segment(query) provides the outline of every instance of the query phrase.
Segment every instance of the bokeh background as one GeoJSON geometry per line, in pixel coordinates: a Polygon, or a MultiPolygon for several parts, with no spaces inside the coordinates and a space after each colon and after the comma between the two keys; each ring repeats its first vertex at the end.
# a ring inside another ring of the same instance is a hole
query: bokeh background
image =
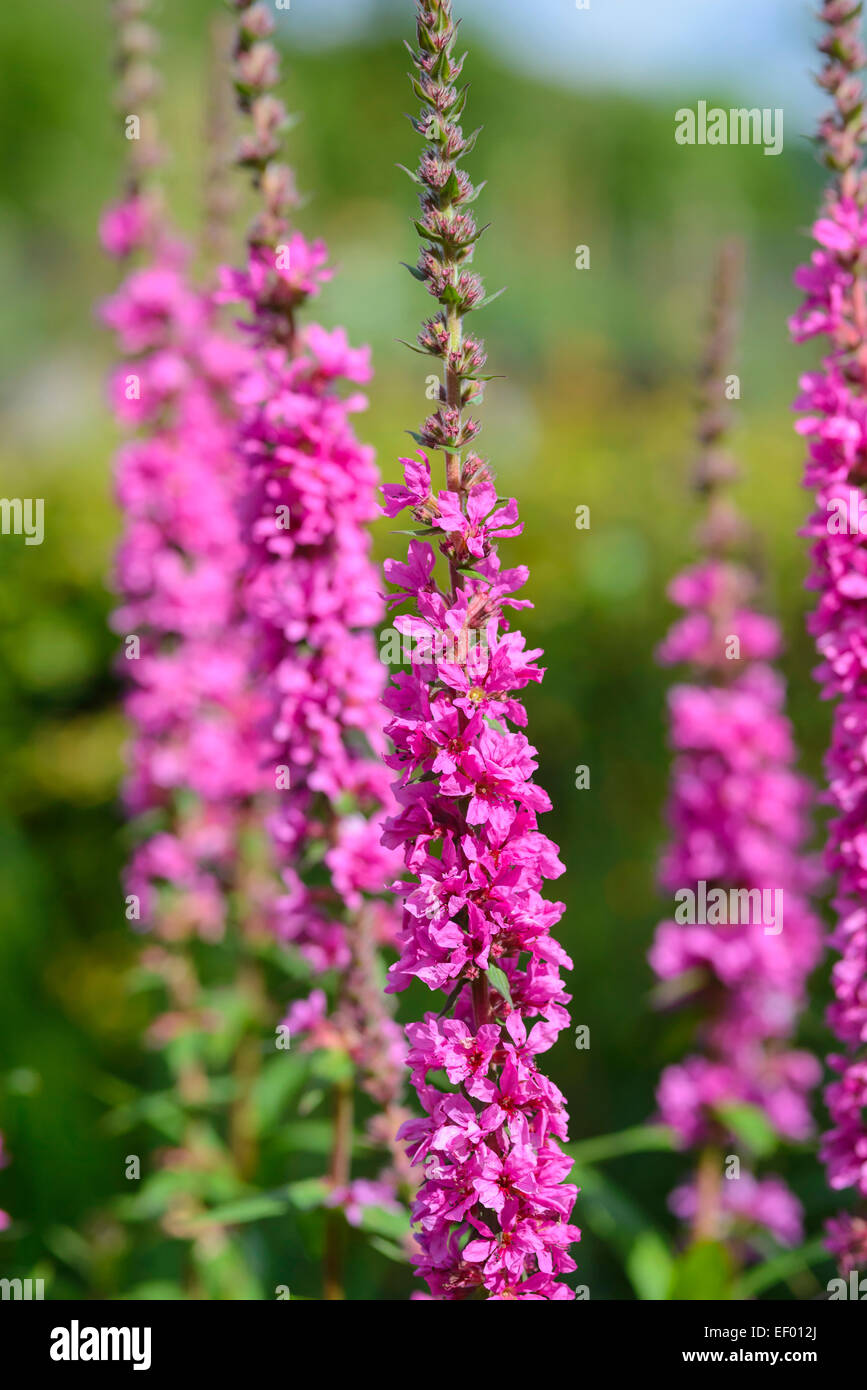
{"type": "MultiPolygon", "coordinates": [[[[810,351],[789,346],[785,320],[797,301],[791,280],[823,182],[808,137],[816,111],[808,0],[594,0],[587,12],[566,0],[463,0],[472,124],[484,125],[471,173],[488,181],[478,211],[491,225],[476,260],[491,289],[509,288],[483,316],[492,370],[481,441],[508,494],[520,498],[526,533],[507,545],[507,559],[532,565],[527,637],[546,649],[547,681],[528,695],[531,731],[555,808],[544,828],[562,846],[569,873],[557,887],[569,904],[561,935],[574,958],[574,1020],[590,1027],[589,1052],[560,1041],[550,1068],[569,1099],[576,1141],[645,1122],[660,1068],[684,1052],[689,1022],[652,1013],[645,953],[662,906],[654,887],[655,861],[665,835],[665,680],[652,655],[670,617],[664,588],[690,554],[696,513],[688,492],[694,386],[713,250],[724,235],[742,235],[749,250],[737,447],[745,465],[739,496],[765,547],[767,601],[785,625],[792,711],[807,772],[817,778],[828,725],[810,677],[812,654],[804,630],[801,454],[789,406],[810,351]],[[786,108],[785,151],[776,159],[755,148],[684,148],[674,144],[674,110],[697,102],[786,108]],[[575,507],[591,506],[590,532],[574,529],[575,507]],[[575,270],[576,245],[590,245],[591,269],[575,270]],[[575,790],[576,765],[590,765],[591,789],[575,790]]],[[[139,1049],[145,1006],[124,984],[136,948],[123,917],[118,877],[125,847],[116,801],[124,732],[114,677],[108,575],[119,522],[111,500],[110,459],[117,438],[103,399],[111,348],[92,311],[115,281],[95,242],[99,209],[116,195],[124,148],[111,100],[110,33],[104,0],[49,1],[0,9],[1,492],[46,498],[46,540],[40,548],[0,537],[0,1120],[13,1162],[0,1175],[0,1204],[19,1218],[13,1263],[45,1273],[53,1295],[123,1293],[93,1267],[101,1212],[121,1190],[125,1141],[105,1126],[119,1084],[147,1084],[149,1061],[139,1049]]],[[[327,238],[341,273],[319,303],[318,317],[373,345],[377,374],[363,428],[390,480],[425,409],[426,364],[395,342],[413,336],[428,301],[398,262],[415,258],[411,188],[394,164],[416,159],[402,37],[411,34],[411,1],[296,0],[280,18],[289,105],[304,115],[290,141],[301,187],[311,193],[300,225],[327,238]]],[[[176,218],[193,237],[200,226],[212,0],[163,1],[164,133],[173,156],[166,176],[176,218]]],[[[604,1170],[619,1195],[598,1203],[579,1260],[594,1297],[634,1298],[617,1249],[622,1223],[674,1230],[664,1202],[684,1160],[663,1152],[613,1160],[604,1170]]],[[[812,1150],[778,1159],[805,1202],[812,1236],[832,1206],[812,1150]]],[[[409,1278],[359,1255],[353,1295],[405,1297],[409,1278]]],[[[819,971],[802,1037],[821,1051],[827,972],[819,971]]],[[[382,524],[375,540],[383,557],[405,544],[382,524]]],[[[292,1276],[304,1284],[302,1249],[292,1276]]]]}

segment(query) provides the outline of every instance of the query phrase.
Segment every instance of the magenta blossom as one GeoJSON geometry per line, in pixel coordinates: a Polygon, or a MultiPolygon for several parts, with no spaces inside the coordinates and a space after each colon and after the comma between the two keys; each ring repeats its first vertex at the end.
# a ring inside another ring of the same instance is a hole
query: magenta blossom
{"type": "Polygon", "coordinates": [[[491,1299],[558,1300],[575,1296],[561,1278],[576,1268],[569,1249],[581,1234],[569,1221],[577,1190],[568,1182],[573,1164],[560,1147],[568,1132],[564,1098],[537,1065],[569,1019],[559,970],[571,962],[551,934],[564,908],[543,898],[544,880],[564,872],[555,847],[537,829],[537,816],[551,806],[536,780],[536,752],[520,729],[528,721],[519,695],[544,674],[506,618],[506,608],[529,606],[512,597],[526,581],[527,569],[501,570],[496,545],[521,533],[516,501],[498,499],[490,468],[475,454],[459,455],[479,429],[462,411],[477,395],[475,378],[485,364],[481,343],[463,335],[462,318],[481,298],[480,280],[459,270],[476,238],[472,217],[462,207],[474,193],[457,161],[466,143],[456,120],[461,99],[454,85],[462,64],[453,55],[456,32],[449,0],[418,0],[418,85],[431,105],[416,127],[428,142],[421,164],[423,247],[419,272],[444,309],[419,335],[424,350],[443,359],[442,405],[424,425],[421,444],[446,450],[446,489],[434,490],[428,454],[404,461],[404,484],[384,488],[386,516],[408,510],[426,536],[437,534],[450,581],[441,586],[433,544],[413,538],[406,562],[386,561],[385,577],[395,590],[388,602],[407,606],[394,627],[411,645],[409,670],[398,672],[387,692],[397,810],[385,823],[384,844],[402,850],[406,874],[393,885],[404,906],[399,959],[390,972],[389,990],[402,990],[416,979],[447,996],[441,1006],[407,1028],[411,1076],[425,1114],[402,1127],[410,1160],[424,1174],[412,1213],[417,1235],[416,1265],[435,1299],[460,1300],[478,1291],[491,1299]]]}
{"type": "MultiPolygon", "coordinates": [[[[288,222],[296,196],[290,172],[275,160],[286,110],[268,90],[280,80],[278,52],[268,40],[275,23],[266,6],[235,0],[238,13],[234,77],[240,108],[250,119],[239,162],[252,170],[262,209],[249,235],[245,268],[221,270],[218,302],[242,305],[239,327],[250,348],[248,366],[232,385],[237,419],[234,450],[241,472],[241,520],[244,554],[242,597],[256,689],[263,703],[260,759],[273,795],[267,822],[272,855],[281,885],[268,911],[272,930],[314,976],[332,976],[290,1007],[285,1023],[306,1049],[328,1049],[352,1061],[357,1082],[380,1107],[367,1126],[375,1146],[388,1152],[391,1164],[375,1183],[350,1180],[352,1090],[338,1085],[329,1201],[357,1225],[365,1205],[390,1206],[407,1181],[406,1163],[395,1137],[406,1114],[401,1104],[406,1048],[382,996],[380,953],[394,948],[398,922],[387,888],[400,859],[381,844],[384,818],[392,808],[380,698],[386,680],[373,632],[385,609],[370,556],[369,522],[376,516],[378,476],[372,450],[358,441],[352,418],[367,402],[357,389],[371,378],[370,350],[351,347],[344,329],[296,322],[307,302],[333,275],[323,241],[310,242],[288,222]]],[[[333,1265],[334,1224],[329,1223],[327,1266],[333,1265]]]]}
{"type": "Polygon", "coordinates": [[[809,445],[804,482],[815,495],[815,507],[805,529],[812,541],[812,571],[807,585],[817,594],[809,625],[821,660],[816,672],[824,697],[835,701],[830,746],[826,759],[828,801],[836,812],[829,825],[826,862],[835,884],[833,906],[838,921],[830,942],[840,956],[831,973],[835,997],[827,1019],[843,1050],[829,1060],[837,1076],[825,1092],[832,1126],[821,1147],[832,1189],[853,1189],[859,1204],[853,1214],[843,1213],[828,1226],[828,1244],[845,1272],[867,1265],[864,1216],[867,1211],[867,937],[863,904],[867,880],[867,785],[863,744],[867,731],[867,636],[863,604],[867,593],[867,523],[862,528],[867,440],[867,326],[864,315],[864,256],[867,245],[867,181],[863,167],[863,72],[867,57],[860,35],[860,6],[826,0],[820,14],[827,28],[819,46],[827,58],[819,82],[833,96],[833,105],[820,124],[819,140],[832,180],[813,232],[819,248],[795,277],[805,299],[790,323],[795,341],[824,338],[822,368],[804,375],[795,408],[804,414],[796,426],[809,445]]]}
{"type": "Polygon", "coordinates": [[[693,1002],[703,1009],[695,1054],[663,1070],[657,1093],[659,1113],[681,1147],[703,1149],[698,1178],[672,1195],[672,1210],[702,1238],[741,1237],[762,1226],[784,1244],[798,1243],[801,1222],[799,1202],[776,1177],[757,1179],[747,1170],[722,1171],[721,1154],[740,1156],[742,1138],[732,1117],[745,1107],[760,1112],[777,1136],[799,1142],[812,1131],[808,1094],[821,1075],[815,1058],[790,1046],[810,974],[819,956],[820,926],[808,903],[816,872],[804,852],[812,793],[794,767],[796,753],[785,709],[785,686],[769,663],[781,647],[778,625],[752,608],[755,583],[749,571],[729,554],[744,540],[743,527],[723,492],[735,469],[720,445],[728,424],[724,387],[732,344],[731,306],[737,262],[734,247],[721,256],[715,287],[713,331],[705,387],[706,412],[697,431],[704,446],[695,481],[708,503],[702,539],[707,556],[673,580],[669,595],[684,612],[658,650],[661,664],[689,663],[690,677],[669,692],[670,742],[674,756],[668,811],[671,839],[662,857],[659,882],[679,906],[657,929],[650,955],[662,1001],[693,1002]],[[696,905],[702,892],[736,904],[719,919],[705,908],[701,916],[681,912],[690,895],[696,905]],[[773,921],[764,918],[765,904],[774,906],[773,921]]]}

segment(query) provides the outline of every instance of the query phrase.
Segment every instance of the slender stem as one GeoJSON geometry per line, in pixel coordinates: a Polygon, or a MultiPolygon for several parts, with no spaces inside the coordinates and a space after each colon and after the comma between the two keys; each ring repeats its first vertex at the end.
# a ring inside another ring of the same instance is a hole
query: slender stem
{"type": "Polygon", "coordinates": [[[210,33],[210,61],[207,82],[207,105],[205,123],[205,137],[208,154],[204,191],[204,217],[202,231],[202,246],[209,266],[217,266],[227,261],[231,244],[232,220],[237,201],[231,179],[232,86],[226,75],[232,52],[233,28],[227,17],[219,16],[213,21],[210,33]]]}
{"type": "MultiPolygon", "coordinates": [[[[350,1179],[354,1102],[352,1082],[345,1078],[336,1085],[334,1101],[334,1136],[329,1177],[334,1190],[345,1187],[350,1179]]],[[[345,1296],[343,1285],[343,1259],[345,1240],[345,1222],[342,1210],[336,1209],[329,1213],[326,1225],[324,1265],[324,1298],[329,1301],[342,1300],[345,1296]]]]}
{"type": "Polygon", "coordinates": [[[708,1145],[702,1152],[699,1162],[696,1180],[696,1213],[692,1230],[692,1241],[696,1243],[702,1241],[712,1241],[718,1239],[721,1202],[722,1163],[720,1153],[714,1146],[708,1145]]]}
{"type": "Polygon", "coordinates": [[[490,1002],[487,979],[484,975],[480,975],[472,983],[472,997],[475,1025],[477,1030],[486,1023],[490,1021],[490,1002]]]}
{"type": "MultiPolygon", "coordinates": [[[[460,305],[450,301],[445,308],[445,322],[447,334],[447,350],[443,362],[444,389],[446,411],[455,412],[457,423],[455,434],[461,435],[463,406],[461,374],[455,365],[460,359],[463,342],[463,314],[460,305]]],[[[487,978],[483,974],[472,982],[473,1013],[477,1029],[490,1020],[490,1002],[487,978]]],[[[462,460],[459,452],[447,450],[444,454],[447,489],[460,496],[462,489],[462,460]]],[[[451,285],[456,293],[459,287],[460,267],[456,253],[445,253],[443,263],[451,285]]],[[[463,585],[461,571],[453,556],[449,556],[449,571],[451,591],[454,598],[463,585]]],[[[454,224],[457,213],[454,198],[450,197],[447,205],[441,209],[449,228],[454,224]]],[[[450,6],[447,20],[451,23],[450,6]]]]}
{"type": "MultiPolygon", "coordinates": [[[[234,1061],[235,1094],[230,1114],[230,1144],[235,1172],[242,1181],[250,1181],[256,1173],[259,1153],[259,1138],[253,1094],[255,1083],[261,1071],[262,1057],[260,1029],[256,1026],[239,1044],[234,1061]]],[[[251,1018],[258,1020],[262,1014],[263,990],[261,974],[252,961],[241,966],[237,983],[238,993],[249,1001],[251,1018]]]]}

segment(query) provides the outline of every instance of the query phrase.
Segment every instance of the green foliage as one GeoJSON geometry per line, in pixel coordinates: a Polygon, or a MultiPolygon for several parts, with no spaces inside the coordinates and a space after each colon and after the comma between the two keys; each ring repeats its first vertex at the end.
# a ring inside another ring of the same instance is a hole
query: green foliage
{"type": "Polygon", "coordinates": [[[704,1301],[730,1300],[734,1271],[734,1265],[730,1252],[724,1243],[715,1241],[702,1241],[691,1245],[675,1263],[669,1284],[668,1297],[673,1300],[704,1301]]]}

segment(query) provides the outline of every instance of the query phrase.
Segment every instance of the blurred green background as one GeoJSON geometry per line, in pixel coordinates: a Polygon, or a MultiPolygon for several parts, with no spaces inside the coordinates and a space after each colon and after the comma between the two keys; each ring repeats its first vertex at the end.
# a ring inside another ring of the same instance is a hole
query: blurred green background
{"type": "MultiPolygon", "coordinates": [[[[684,79],[676,91],[631,95],[624,84],[590,88],[512,66],[486,23],[490,7],[465,3],[470,124],[486,127],[470,163],[474,180],[488,179],[478,212],[491,225],[476,259],[490,289],[509,288],[483,316],[491,363],[481,443],[508,494],[519,497],[526,532],[506,545],[506,560],[531,564],[527,638],[546,649],[547,682],[529,693],[530,730],[555,807],[544,829],[561,844],[569,872],[556,888],[569,904],[561,935],[574,958],[574,1021],[591,1027],[591,1050],[576,1052],[564,1035],[550,1065],[569,1098],[575,1140],[642,1123],[651,1113],[659,1068],[684,1053],[687,1021],[652,1014],[645,954],[662,907],[654,886],[655,859],[665,836],[665,680],[652,654],[669,620],[666,582],[690,555],[695,512],[687,491],[696,372],[713,250],[724,235],[744,236],[750,263],[741,352],[742,405],[736,445],[746,467],[740,497],[766,548],[768,603],[785,624],[792,710],[807,772],[817,777],[828,725],[810,678],[812,655],[804,630],[801,451],[791,428],[790,402],[811,354],[788,345],[785,320],[797,301],[791,282],[823,181],[809,146],[789,120],[785,153],[773,160],[756,148],[684,149],[673,142],[673,110],[702,98],[728,106],[730,89],[684,79]],[[575,507],[590,504],[591,531],[575,530],[575,507]],[[574,789],[576,765],[590,765],[591,789],[574,789]],[[576,245],[590,245],[591,269],[575,270],[576,245]]],[[[145,1008],[124,986],[135,948],[123,916],[118,876],[124,850],[116,799],[123,735],[113,675],[107,580],[119,522],[110,498],[110,460],[117,436],[103,398],[111,347],[92,310],[116,282],[95,241],[99,210],[117,194],[124,143],[110,105],[110,33],[102,0],[51,4],[3,7],[0,19],[0,198],[2,417],[0,468],[3,495],[45,497],[46,539],[40,548],[0,538],[0,1122],[13,1163],[0,1174],[0,1202],[20,1223],[4,1259],[21,1268],[42,1262],[56,1297],[82,1289],[68,1230],[100,1233],[93,1216],[122,1189],[125,1140],[109,1138],[104,1123],[108,1077],[146,1083],[151,1063],[139,1051],[145,1008]]],[[[424,412],[427,365],[395,342],[412,336],[429,302],[398,262],[414,259],[413,191],[394,163],[414,163],[416,139],[401,114],[411,106],[403,47],[412,5],[371,6],[363,32],[337,45],[295,46],[290,16],[283,26],[286,100],[305,117],[289,139],[301,187],[312,195],[299,220],[304,231],[326,237],[341,273],[317,305],[318,317],[373,345],[377,373],[361,428],[390,480],[424,412]]],[[[219,4],[187,0],[162,6],[169,194],[178,222],[197,236],[201,204],[209,24],[219,4]]],[[[619,1160],[608,1169],[650,1219],[673,1230],[664,1200],[685,1162],[665,1153],[619,1160]]],[[[611,1244],[589,1233],[579,1252],[581,1276],[597,1297],[632,1297],[611,1244]]],[[[833,1205],[809,1151],[779,1161],[806,1203],[811,1235],[833,1205]]],[[[382,1295],[382,1269],[373,1255],[356,1265],[354,1296],[382,1295]]],[[[822,1050],[823,971],[802,1035],[822,1050]]],[[[382,557],[405,546],[383,523],[376,535],[382,557]]],[[[808,91],[811,59],[805,30],[799,81],[808,91]]],[[[303,1282],[303,1253],[289,1251],[289,1277],[303,1282]]],[[[409,1283],[392,1270],[388,1296],[404,1296],[409,1283]]],[[[759,80],[751,104],[766,105],[759,80]]]]}

